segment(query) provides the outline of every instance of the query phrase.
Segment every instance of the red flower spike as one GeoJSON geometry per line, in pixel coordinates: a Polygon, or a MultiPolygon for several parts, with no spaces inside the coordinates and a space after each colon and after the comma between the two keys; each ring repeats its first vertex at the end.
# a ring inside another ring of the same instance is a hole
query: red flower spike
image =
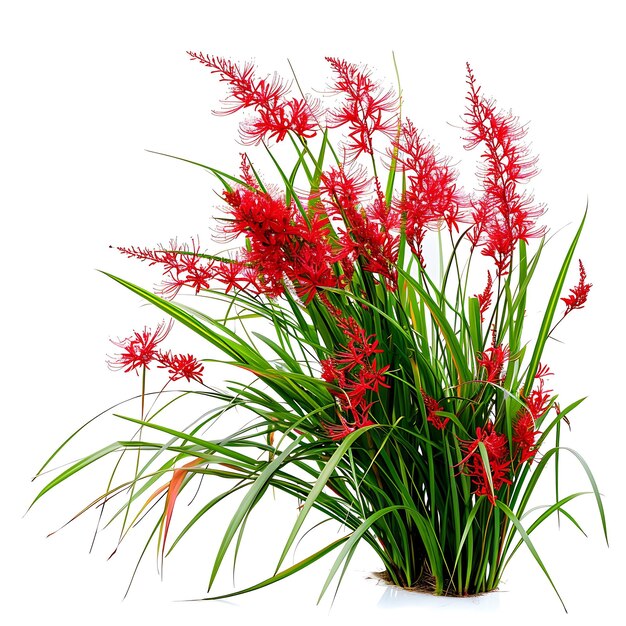
{"type": "Polygon", "coordinates": [[[550,406],[552,390],[544,389],[544,378],[540,378],[538,387],[532,390],[527,398],[522,397],[526,404],[529,412],[534,420],[540,419],[546,412],[550,406]]]}
{"type": "Polygon", "coordinates": [[[248,63],[242,67],[222,57],[208,56],[202,53],[188,52],[191,59],[199,62],[220,76],[220,80],[228,85],[230,98],[224,102],[225,107],[220,113],[226,115],[234,113],[242,109],[251,108],[255,111],[256,116],[242,123],[240,127],[243,143],[257,143],[269,139],[274,139],[278,142],[283,140],[290,131],[304,138],[311,138],[316,135],[319,124],[317,120],[319,105],[306,99],[300,98],[285,99],[291,87],[275,75],[271,78],[256,78],[254,64],[248,63]]]}
{"type": "Polygon", "coordinates": [[[436,413],[443,410],[443,408],[439,403],[439,402],[432,397],[426,394],[422,388],[421,392],[427,412],[427,421],[431,423],[436,428],[439,430],[443,430],[449,421],[448,417],[443,418],[436,413]]]}
{"type": "Polygon", "coordinates": [[[337,323],[348,341],[344,349],[340,350],[331,358],[321,361],[321,378],[339,389],[330,389],[338,404],[338,413],[340,424],[325,424],[324,429],[331,439],[338,440],[357,429],[374,423],[369,416],[369,411],[376,401],[368,401],[368,396],[379,393],[381,387],[386,388],[391,386],[385,382],[389,366],[378,367],[375,355],[383,353],[375,336],[366,334],[365,330],[352,318],[339,317],[337,323]]]}
{"type": "Polygon", "coordinates": [[[345,148],[351,160],[355,159],[362,153],[373,154],[373,133],[380,132],[389,136],[395,132],[397,125],[397,114],[399,101],[393,90],[384,91],[379,84],[372,80],[368,70],[335,58],[327,57],[335,76],[331,91],[344,97],[343,103],[329,113],[328,124],[331,129],[347,125],[348,129],[348,136],[345,148]]]}
{"type": "Polygon", "coordinates": [[[197,293],[210,288],[210,282],[215,276],[216,271],[212,260],[201,257],[199,244],[192,240],[191,248],[188,244],[178,244],[176,240],[172,240],[168,249],[162,246],[156,250],[134,247],[117,247],[119,251],[130,257],[149,262],[149,265],[162,265],[164,278],[160,290],[161,295],[168,299],[173,299],[184,286],[191,287],[197,293]]]}
{"type": "Polygon", "coordinates": [[[592,286],[592,283],[586,283],[586,272],[581,260],[579,260],[579,281],[577,285],[570,289],[570,295],[561,299],[566,305],[566,310],[562,317],[564,317],[569,314],[572,310],[583,308],[587,300],[588,294],[592,286]]]}
{"type": "Polygon", "coordinates": [[[478,299],[480,311],[481,321],[483,323],[485,319],[484,315],[491,305],[493,292],[492,290],[493,284],[491,273],[488,270],[487,282],[486,286],[483,292],[474,296],[478,299]]]}
{"type": "Polygon", "coordinates": [[[108,364],[111,369],[120,369],[125,372],[129,372],[135,370],[138,372],[139,368],[147,368],[154,360],[158,360],[159,354],[157,347],[166,337],[170,331],[172,326],[171,320],[167,327],[163,321],[158,325],[154,332],[146,328],[142,332],[134,331],[130,337],[116,341],[110,340],[114,345],[122,349],[121,353],[113,357],[109,357],[108,364]]]}
{"type": "Polygon", "coordinates": [[[408,182],[407,188],[400,201],[396,202],[396,210],[405,216],[407,240],[414,253],[421,257],[421,244],[426,228],[438,229],[443,222],[451,232],[458,229],[459,222],[464,218],[462,209],[468,201],[456,186],[457,172],[449,166],[449,159],[438,159],[436,148],[423,139],[409,119],[402,126],[400,137],[393,141],[388,154],[397,158],[407,176],[408,182]]]}
{"type": "Polygon", "coordinates": [[[482,196],[472,201],[472,215],[474,226],[468,235],[471,245],[482,247],[481,253],[494,259],[499,277],[507,273],[515,247],[520,240],[527,242],[529,238],[543,236],[545,228],[536,226],[536,220],[544,213],[544,208],[534,203],[533,197],[519,190],[518,186],[536,175],[536,158],[529,156],[528,148],[521,143],[527,130],[520,125],[518,119],[509,114],[496,111],[494,102],[481,96],[471,68],[467,63],[469,93],[467,97],[468,104],[465,117],[466,137],[466,149],[472,149],[480,144],[484,150],[481,155],[483,163],[481,171],[482,196]]]}

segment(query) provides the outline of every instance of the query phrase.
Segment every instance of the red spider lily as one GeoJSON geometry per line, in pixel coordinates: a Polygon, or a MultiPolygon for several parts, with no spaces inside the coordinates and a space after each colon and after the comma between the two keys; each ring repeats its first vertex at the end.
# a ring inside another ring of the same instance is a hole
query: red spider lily
{"type": "Polygon", "coordinates": [[[592,286],[592,283],[586,283],[586,272],[581,260],[579,260],[579,281],[577,285],[570,289],[570,295],[561,299],[566,305],[566,310],[562,317],[564,317],[569,314],[572,310],[583,308],[587,300],[588,294],[592,286]]]}
{"type": "Polygon", "coordinates": [[[318,123],[316,118],[320,113],[319,102],[300,99],[292,99],[272,108],[259,109],[257,117],[243,122],[240,127],[244,143],[251,144],[257,144],[264,140],[273,139],[277,142],[283,141],[290,131],[304,138],[313,138],[317,132],[318,123]]]}
{"type": "Polygon", "coordinates": [[[519,412],[513,428],[512,440],[515,445],[515,453],[520,459],[520,463],[527,462],[531,464],[537,452],[536,443],[536,438],[542,432],[535,430],[535,422],[530,411],[523,409],[519,412]]]}
{"type": "Polygon", "coordinates": [[[543,364],[539,363],[538,369],[536,374],[535,375],[535,379],[540,379],[549,376],[553,375],[553,374],[550,370],[548,365],[543,364]]]}
{"type": "Polygon", "coordinates": [[[448,417],[443,418],[436,413],[444,410],[443,408],[436,399],[425,393],[425,391],[421,388],[421,393],[427,412],[427,421],[431,423],[437,430],[443,430],[449,421],[448,417]]]}
{"type": "Polygon", "coordinates": [[[208,56],[202,53],[188,52],[192,60],[198,61],[219,75],[221,80],[228,85],[230,98],[225,103],[226,107],[220,113],[231,114],[246,108],[252,108],[255,112],[255,117],[242,123],[241,134],[245,143],[258,143],[267,139],[274,139],[278,142],[283,140],[290,131],[304,138],[312,138],[317,134],[319,107],[318,103],[302,98],[285,99],[290,87],[275,75],[272,79],[256,78],[254,65],[248,63],[242,67],[222,57],[208,56]]]}
{"type": "Polygon", "coordinates": [[[527,398],[521,397],[525,402],[527,409],[534,420],[540,419],[545,414],[549,407],[551,402],[551,397],[552,390],[544,389],[544,379],[539,377],[539,384],[537,388],[532,390],[527,398]]]}
{"type": "Polygon", "coordinates": [[[174,355],[169,351],[167,352],[159,352],[156,358],[160,363],[159,367],[167,368],[170,380],[175,381],[184,378],[189,382],[195,380],[201,383],[204,367],[196,358],[191,355],[178,354],[174,355]]]}
{"type": "Polygon", "coordinates": [[[343,102],[328,115],[328,126],[332,128],[348,125],[348,138],[345,146],[347,154],[351,159],[356,159],[361,153],[374,154],[373,133],[380,132],[387,135],[393,134],[397,127],[397,114],[399,101],[392,89],[384,91],[379,84],[372,80],[370,71],[336,58],[326,57],[335,75],[331,91],[344,97],[343,102]]]}
{"type": "Polygon", "coordinates": [[[369,411],[375,402],[367,400],[369,395],[378,393],[381,387],[390,388],[385,378],[390,366],[378,367],[375,355],[383,353],[375,336],[369,335],[352,317],[346,318],[341,317],[338,321],[338,325],[348,341],[344,349],[337,351],[333,357],[321,361],[322,371],[321,378],[337,388],[329,390],[338,402],[340,424],[325,425],[324,428],[331,438],[340,439],[358,428],[375,423],[369,417],[369,411]],[[345,416],[352,416],[350,420],[345,416]]]}
{"type": "Polygon", "coordinates": [[[184,286],[191,287],[196,293],[210,288],[210,281],[217,275],[213,260],[200,256],[199,244],[192,240],[191,248],[188,244],[179,244],[174,240],[169,243],[171,248],[167,249],[162,246],[155,250],[147,248],[131,247],[117,247],[119,251],[130,257],[149,262],[150,265],[162,264],[164,278],[160,289],[162,296],[172,300],[184,286]]]}
{"type": "Polygon", "coordinates": [[[339,424],[330,424],[324,423],[323,427],[329,438],[335,441],[341,440],[351,433],[361,428],[375,424],[369,417],[369,411],[370,405],[355,407],[350,412],[353,418],[352,424],[340,413],[338,413],[339,424]]]}
{"type": "Polygon", "coordinates": [[[400,135],[393,143],[388,155],[395,156],[407,175],[408,185],[401,198],[395,205],[398,212],[404,216],[407,241],[416,255],[422,260],[421,248],[426,229],[439,227],[442,222],[446,224],[449,230],[458,230],[458,224],[463,217],[462,208],[466,202],[465,198],[457,189],[456,184],[457,172],[450,167],[448,159],[438,159],[436,149],[422,138],[411,121],[407,120],[402,126],[400,135]]]}
{"type": "Polygon", "coordinates": [[[528,148],[520,143],[527,132],[511,114],[496,111],[494,102],[481,96],[471,68],[467,65],[469,92],[467,98],[468,104],[465,117],[466,135],[466,149],[472,149],[480,144],[484,150],[482,154],[483,164],[481,172],[482,196],[472,201],[472,216],[474,225],[468,236],[473,246],[482,246],[482,254],[493,258],[499,276],[507,273],[513,251],[520,240],[527,242],[529,238],[542,236],[546,229],[536,226],[536,219],[544,213],[543,207],[535,204],[532,196],[520,191],[518,187],[536,174],[536,159],[529,156],[528,148]]]}
{"type": "Polygon", "coordinates": [[[464,471],[471,477],[474,488],[474,493],[479,496],[486,495],[491,504],[495,506],[496,492],[505,484],[511,484],[510,475],[510,459],[506,435],[496,433],[492,422],[488,421],[484,428],[477,427],[476,432],[476,439],[462,443],[466,455],[461,462],[464,467],[464,471]],[[486,468],[478,446],[481,441],[486,449],[490,467],[486,468]]]}
{"type": "Polygon", "coordinates": [[[488,270],[487,282],[486,286],[483,292],[474,296],[478,299],[481,319],[481,322],[484,322],[484,315],[491,305],[493,292],[492,290],[493,284],[491,273],[488,270]]]}
{"type": "Polygon", "coordinates": [[[515,454],[520,457],[520,463],[527,461],[531,464],[537,451],[535,446],[537,436],[542,433],[535,429],[536,420],[542,417],[551,405],[551,390],[544,389],[544,378],[553,374],[547,365],[540,364],[535,379],[540,381],[537,389],[532,390],[528,398],[520,395],[525,405],[518,413],[514,426],[512,439],[515,445],[515,454]]]}
{"type": "Polygon", "coordinates": [[[142,332],[134,331],[130,337],[116,341],[110,340],[114,345],[122,349],[121,353],[113,357],[109,357],[108,364],[111,369],[121,369],[127,372],[134,370],[138,371],[139,368],[148,368],[153,361],[158,360],[159,354],[157,347],[167,336],[170,331],[172,326],[172,321],[167,325],[162,321],[153,332],[145,327],[142,332]]]}
{"type": "Polygon", "coordinates": [[[224,290],[227,295],[232,290],[242,291],[248,289],[252,282],[246,265],[238,261],[234,260],[229,262],[221,261],[214,265],[215,273],[215,278],[221,282],[225,288],[224,290]]]}
{"type": "Polygon", "coordinates": [[[351,209],[361,203],[361,199],[367,194],[371,184],[371,179],[368,177],[366,169],[358,165],[354,165],[347,170],[344,166],[337,168],[332,167],[327,171],[322,173],[320,180],[319,193],[321,197],[327,197],[330,201],[332,209],[336,210],[351,209]]]}
{"type": "Polygon", "coordinates": [[[489,348],[477,356],[477,364],[479,368],[484,367],[486,376],[480,379],[486,382],[493,382],[497,383],[501,381],[503,377],[503,367],[505,362],[509,357],[509,350],[508,346],[497,345],[489,348]]]}

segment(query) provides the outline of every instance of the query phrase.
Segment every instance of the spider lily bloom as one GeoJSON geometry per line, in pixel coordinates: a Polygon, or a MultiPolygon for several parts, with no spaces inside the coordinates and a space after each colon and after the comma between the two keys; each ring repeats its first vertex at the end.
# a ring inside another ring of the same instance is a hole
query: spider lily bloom
{"type": "Polygon", "coordinates": [[[130,337],[117,341],[111,340],[112,343],[122,350],[120,354],[109,358],[108,364],[111,369],[119,369],[129,372],[143,367],[148,368],[151,363],[158,359],[159,353],[157,347],[166,337],[171,329],[173,323],[171,322],[166,326],[164,321],[158,325],[154,332],[146,328],[142,332],[135,331],[130,337]]]}
{"type": "Polygon", "coordinates": [[[587,300],[588,294],[592,286],[592,283],[586,283],[586,272],[581,260],[579,260],[579,282],[577,285],[570,289],[570,295],[561,299],[566,305],[566,310],[562,317],[564,317],[569,314],[573,309],[582,309],[587,300]]]}
{"type": "Polygon", "coordinates": [[[322,427],[332,441],[336,441],[341,440],[351,433],[361,428],[376,424],[369,417],[369,410],[373,404],[360,403],[355,407],[351,407],[350,411],[353,421],[351,422],[345,418],[343,414],[338,413],[339,424],[333,424],[323,423],[322,427]]]}
{"type": "Polygon", "coordinates": [[[168,373],[171,381],[175,381],[184,378],[189,382],[192,380],[202,383],[202,375],[204,367],[195,357],[189,354],[172,354],[170,350],[167,352],[159,352],[156,358],[160,363],[159,367],[168,369],[168,373]]]}
{"type": "Polygon", "coordinates": [[[369,412],[375,401],[368,401],[372,394],[378,394],[381,387],[390,388],[385,378],[390,366],[378,367],[375,355],[383,353],[375,336],[366,334],[365,330],[351,317],[338,319],[338,326],[348,340],[345,349],[337,351],[332,358],[321,360],[322,371],[321,378],[336,387],[329,390],[338,403],[338,413],[340,424],[325,424],[324,429],[332,439],[340,439],[358,428],[375,423],[369,418],[369,412]]]}
{"type": "Polygon", "coordinates": [[[345,148],[350,160],[354,160],[363,153],[374,155],[373,134],[379,132],[390,137],[396,131],[399,100],[392,90],[384,91],[382,87],[371,78],[370,72],[346,61],[330,57],[325,57],[334,72],[334,81],[331,87],[332,92],[343,97],[343,102],[328,114],[328,124],[330,128],[348,126],[348,135],[345,148]]]}
{"type": "Polygon", "coordinates": [[[476,432],[476,439],[462,443],[466,455],[461,462],[467,475],[471,476],[474,492],[477,496],[486,495],[491,504],[495,506],[496,492],[505,484],[511,484],[510,475],[510,459],[506,435],[495,432],[493,423],[489,420],[484,428],[477,427],[476,432]],[[489,462],[489,468],[485,466],[479,447],[481,441],[485,448],[489,462]]]}
{"type": "Polygon", "coordinates": [[[535,422],[532,413],[526,409],[521,409],[514,424],[512,439],[514,446],[515,455],[520,457],[520,465],[525,462],[532,463],[537,452],[536,443],[536,438],[542,432],[535,430],[535,422]]]}
{"type": "Polygon", "coordinates": [[[485,288],[483,292],[474,296],[478,299],[480,313],[481,319],[481,324],[485,319],[484,315],[491,305],[492,300],[493,290],[492,292],[493,282],[491,272],[488,271],[487,276],[487,283],[485,288]]]}
{"type": "Polygon", "coordinates": [[[216,269],[213,261],[200,254],[200,248],[198,243],[192,239],[191,247],[185,243],[179,245],[176,240],[171,240],[169,248],[161,247],[155,250],[147,248],[131,247],[117,247],[119,251],[129,257],[138,259],[142,261],[146,261],[151,265],[162,265],[164,278],[160,290],[161,295],[167,299],[172,300],[184,286],[191,287],[197,295],[201,290],[206,290],[210,288],[210,281],[216,276],[216,269]]]}
{"type": "Polygon", "coordinates": [[[480,353],[477,357],[477,364],[479,368],[484,368],[486,377],[479,379],[487,382],[492,382],[497,383],[501,381],[503,376],[503,367],[505,362],[509,357],[509,346],[496,345],[489,348],[485,351],[480,353]]]}
{"type": "Polygon", "coordinates": [[[241,136],[244,143],[257,144],[265,140],[274,139],[278,142],[282,141],[290,131],[305,139],[309,139],[315,136],[319,127],[317,118],[320,114],[319,102],[306,98],[285,98],[290,90],[289,85],[275,75],[270,79],[256,77],[254,64],[248,63],[241,66],[227,59],[215,56],[209,56],[189,51],[189,56],[220,76],[220,80],[229,86],[229,99],[224,102],[225,106],[220,113],[224,115],[232,114],[242,109],[252,108],[255,112],[255,116],[243,122],[240,127],[241,136]]]}
{"type": "Polygon", "coordinates": [[[482,196],[472,200],[472,219],[474,225],[468,236],[473,246],[480,246],[482,254],[492,258],[496,266],[498,277],[507,274],[513,253],[518,242],[544,235],[545,228],[536,226],[536,220],[544,213],[544,207],[535,204],[532,196],[519,189],[519,185],[536,175],[536,158],[530,156],[528,148],[521,143],[527,131],[511,113],[497,112],[494,101],[485,99],[480,93],[480,88],[476,83],[471,67],[467,64],[468,103],[464,120],[467,133],[465,148],[470,150],[479,145],[483,147],[481,176],[482,196]]]}
{"type": "Polygon", "coordinates": [[[448,417],[443,418],[436,413],[443,410],[443,408],[436,399],[425,393],[425,391],[421,388],[421,393],[427,412],[427,421],[431,423],[437,430],[443,430],[449,421],[448,417]]]}
{"type": "Polygon", "coordinates": [[[402,126],[400,136],[393,141],[387,155],[395,157],[406,175],[408,184],[400,199],[395,202],[395,210],[404,217],[407,242],[423,264],[422,253],[422,242],[427,229],[438,229],[443,222],[450,232],[458,231],[459,223],[463,218],[463,208],[467,202],[465,196],[456,187],[457,172],[449,166],[449,158],[441,159],[437,157],[437,149],[423,139],[411,121],[407,120],[402,126]]]}

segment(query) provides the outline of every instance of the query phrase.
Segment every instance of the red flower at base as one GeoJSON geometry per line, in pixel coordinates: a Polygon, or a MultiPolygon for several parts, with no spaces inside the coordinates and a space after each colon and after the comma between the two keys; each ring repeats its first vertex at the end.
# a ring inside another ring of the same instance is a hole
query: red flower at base
{"type": "Polygon", "coordinates": [[[504,484],[512,484],[509,477],[510,469],[510,459],[506,436],[495,431],[492,422],[488,421],[484,428],[477,427],[476,431],[477,439],[462,443],[466,454],[460,464],[465,465],[465,472],[471,477],[474,488],[474,493],[478,496],[485,495],[493,506],[495,505],[496,493],[504,484]],[[485,447],[489,461],[489,468],[485,467],[479,447],[481,441],[485,447]]]}

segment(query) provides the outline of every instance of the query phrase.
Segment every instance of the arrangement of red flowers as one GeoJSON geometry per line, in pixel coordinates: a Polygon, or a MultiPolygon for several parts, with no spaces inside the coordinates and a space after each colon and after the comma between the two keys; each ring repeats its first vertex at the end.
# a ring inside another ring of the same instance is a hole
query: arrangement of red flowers
{"type": "Polygon", "coordinates": [[[603,504],[592,473],[579,453],[560,445],[562,425],[582,400],[562,406],[547,381],[551,375],[543,352],[556,327],[573,311],[584,307],[591,287],[581,261],[578,282],[567,296],[561,296],[584,222],[584,216],[558,269],[536,338],[524,335],[527,298],[545,244],[546,227],[539,222],[545,211],[524,185],[537,173],[536,160],[525,143],[526,128],[484,95],[468,63],[463,138],[467,151],[476,150],[480,164],[474,193],[460,188],[456,169],[402,112],[402,92],[375,80],[368,68],[328,57],[332,80],[322,99],[307,96],[279,76],[261,77],[253,65],[190,51],[189,56],[222,82],[228,93],[219,114],[244,114],[239,137],[275,168],[276,179],[266,180],[252,149],[241,154],[239,173],[229,173],[202,164],[221,184],[222,212],[217,218],[217,243],[229,243],[229,251],[205,251],[195,242],[155,247],[119,247],[120,253],[161,269],[161,285],[155,292],[111,276],[173,320],[113,342],[119,353],[108,358],[111,368],[142,374],[141,417],[115,416],[138,427],[135,439],[115,442],[68,467],[42,489],[36,499],[87,466],[106,457],[137,455],[129,476],[117,478],[123,464],[116,463],[107,490],[90,505],[104,508],[114,497],[124,501],[112,517],[122,520],[121,537],[149,510],[158,514],[152,534],[163,558],[222,499],[244,494],[219,544],[209,581],[209,593],[233,543],[239,544],[250,513],[270,487],[295,497],[294,520],[272,574],[250,589],[211,596],[221,598],[264,586],[299,571],[335,549],[340,550],[322,589],[324,593],[341,567],[347,567],[358,542],[366,542],[381,559],[384,580],[402,587],[460,596],[495,590],[512,555],[525,544],[554,588],[553,582],[532,541],[531,532],[556,513],[578,525],[567,507],[580,493],[562,496],[557,482],[554,501],[530,510],[531,495],[547,467],[559,463],[559,454],[572,454],[585,469],[606,535],[603,504]],[[241,371],[244,378],[221,391],[207,385],[200,359],[159,349],[174,322],[184,325],[222,353],[224,364],[241,371]],[[165,426],[163,409],[146,409],[146,373],[153,364],[169,375],[157,398],[174,382],[187,385],[175,398],[198,394],[213,405],[187,428],[165,426]],[[312,509],[338,521],[346,531],[335,541],[288,568],[284,564],[312,509]],[[167,535],[181,490],[203,493],[205,504],[172,542],[167,535]],[[231,436],[211,440],[209,428],[235,408],[250,414],[244,426],[233,420],[231,436]],[[227,486],[224,492],[205,494],[204,476],[219,477],[227,486]],[[293,150],[293,162],[282,166],[275,154],[282,141],[293,150]],[[198,297],[198,308],[174,302],[181,292],[198,297]],[[429,258],[428,238],[438,243],[438,258],[429,258]],[[252,319],[265,322],[265,332],[248,330],[252,319]]]}

